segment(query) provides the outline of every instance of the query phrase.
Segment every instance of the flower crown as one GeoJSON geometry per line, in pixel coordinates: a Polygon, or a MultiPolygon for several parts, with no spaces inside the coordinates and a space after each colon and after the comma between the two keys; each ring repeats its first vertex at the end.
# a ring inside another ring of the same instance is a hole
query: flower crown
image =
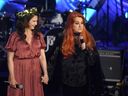
{"type": "Polygon", "coordinates": [[[29,15],[36,14],[37,12],[37,8],[33,7],[34,8],[24,10],[24,11],[19,12],[16,14],[17,16],[22,18],[23,17],[29,15]]]}

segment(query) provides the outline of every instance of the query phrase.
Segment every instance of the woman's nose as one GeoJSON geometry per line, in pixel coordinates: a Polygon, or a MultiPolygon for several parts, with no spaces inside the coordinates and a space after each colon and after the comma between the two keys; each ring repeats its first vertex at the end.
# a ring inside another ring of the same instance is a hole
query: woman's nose
{"type": "Polygon", "coordinates": [[[82,27],[82,24],[79,24],[79,27],[82,27]]]}

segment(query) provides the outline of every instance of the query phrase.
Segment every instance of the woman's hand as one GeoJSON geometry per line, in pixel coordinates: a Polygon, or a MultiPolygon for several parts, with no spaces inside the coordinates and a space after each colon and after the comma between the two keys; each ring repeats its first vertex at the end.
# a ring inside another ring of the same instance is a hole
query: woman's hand
{"type": "Polygon", "coordinates": [[[47,74],[43,75],[45,76],[41,76],[41,82],[45,83],[43,84],[48,84],[49,79],[47,74]]]}
{"type": "Polygon", "coordinates": [[[11,87],[16,88],[16,84],[17,84],[16,80],[13,78],[9,78],[9,83],[11,87]]]}
{"type": "Polygon", "coordinates": [[[91,44],[92,43],[88,43],[87,45],[87,49],[89,49],[93,51],[94,49],[91,44]]]}

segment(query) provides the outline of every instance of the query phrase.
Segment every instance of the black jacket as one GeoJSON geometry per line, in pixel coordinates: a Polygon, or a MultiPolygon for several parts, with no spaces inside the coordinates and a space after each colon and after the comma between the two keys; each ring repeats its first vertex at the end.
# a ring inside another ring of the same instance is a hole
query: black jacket
{"type": "MultiPolygon", "coordinates": [[[[104,90],[104,77],[101,67],[99,54],[96,48],[95,49],[94,51],[89,50],[85,50],[85,54],[88,56],[85,56],[89,58],[87,58],[88,62],[86,65],[87,65],[87,83],[89,87],[88,86],[88,90],[89,96],[101,96],[99,95],[103,94],[104,90]]],[[[61,39],[57,41],[57,45],[51,56],[48,56],[48,68],[50,82],[51,81],[55,83],[53,84],[60,85],[63,83],[62,76],[62,55],[60,51],[60,48],[62,39],[61,39]]]]}

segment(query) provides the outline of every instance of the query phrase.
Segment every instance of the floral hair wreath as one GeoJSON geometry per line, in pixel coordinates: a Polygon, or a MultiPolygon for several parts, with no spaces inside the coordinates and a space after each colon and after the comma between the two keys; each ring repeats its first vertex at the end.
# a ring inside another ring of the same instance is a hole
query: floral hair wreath
{"type": "Polygon", "coordinates": [[[32,7],[34,8],[24,10],[24,11],[19,12],[16,14],[17,16],[22,18],[23,17],[29,15],[36,14],[37,12],[37,8],[36,7],[32,7]]]}

